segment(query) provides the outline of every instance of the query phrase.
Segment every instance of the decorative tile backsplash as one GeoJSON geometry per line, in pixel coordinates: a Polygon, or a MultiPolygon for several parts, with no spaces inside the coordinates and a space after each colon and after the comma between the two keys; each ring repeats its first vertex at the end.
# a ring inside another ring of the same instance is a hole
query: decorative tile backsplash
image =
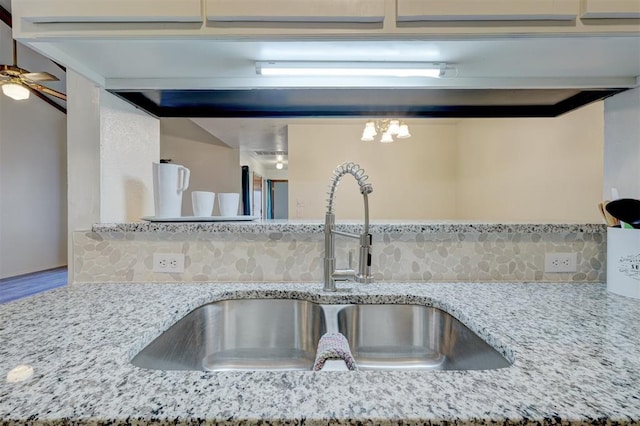
{"type": "MultiPolygon", "coordinates": [[[[109,230],[105,228],[97,232],[75,232],[73,241],[74,263],[74,282],[318,282],[322,280],[324,236],[314,230],[310,232],[233,232],[163,232],[160,228],[154,232],[109,230]],[[179,274],[153,272],[153,253],[181,253],[185,255],[185,271],[179,274]]],[[[584,231],[570,228],[564,232],[530,232],[482,232],[466,229],[462,232],[388,232],[374,233],[372,256],[372,271],[377,282],[450,282],[459,281],[482,282],[500,281],[513,282],[537,281],[544,282],[605,282],[606,251],[604,233],[598,227],[584,231]],[[544,273],[545,252],[577,252],[578,267],[576,273],[544,273]]],[[[337,236],[336,256],[339,268],[347,268],[348,251],[353,250],[353,262],[357,262],[357,242],[337,236]]]]}

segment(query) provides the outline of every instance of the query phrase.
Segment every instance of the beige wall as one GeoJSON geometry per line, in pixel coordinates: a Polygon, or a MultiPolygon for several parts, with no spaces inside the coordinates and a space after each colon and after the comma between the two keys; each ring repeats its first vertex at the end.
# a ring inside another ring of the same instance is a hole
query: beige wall
{"type": "MultiPolygon", "coordinates": [[[[189,188],[183,195],[183,201],[182,214],[186,216],[193,214],[191,199],[191,192],[196,190],[213,192],[217,194],[223,192],[234,192],[241,193],[241,172],[239,150],[230,148],[219,140],[188,119],[162,119],[160,127],[160,158],[170,158],[173,163],[182,165],[190,169],[191,174],[189,188]]],[[[214,209],[214,215],[219,214],[217,196],[214,209]]]]}
{"type": "MultiPolygon", "coordinates": [[[[0,278],[4,278],[67,265],[66,190],[66,115],[34,96],[26,100],[16,101],[0,94],[0,278]]],[[[11,31],[0,23],[0,63],[11,63],[11,31]]]]}
{"type": "MultiPolygon", "coordinates": [[[[342,162],[351,161],[359,163],[370,177],[369,181],[375,190],[370,197],[371,220],[378,220],[398,218],[409,219],[431,218],[436,219],[451,218],[455,211],[456,163],[456,123],[411,126],[412,138],[392,144],[360,141],[363,123],[339,125],[303,124],[289,125],[288,134],[289,168],[289,219],[322,219],[326,208],[326,193],[332,170],[342,162]]],[[[337,194],[336,214],[339,219],[361,219],[363,214],[362,199],[354,179],[346,175],[341,182],[337,194]]]]}
{"type": "Polygon", "coordinates": [[[596,204],[601,200],[601,192],[603,172],[603,102],[597,102],[556,118],[494,119],[471,119],[461,120],[458,127],[458,219],[498,221],[551,222],[601,222],[596,204]]]}
{"type": "MultiPolygon", "coordinates": [[[[289,218],[322,219],[326,207],[326,190],[332,170],[343,161],[356,161],[364,167],[375,190],[370,199],[372,219],[439,219],[497,221],[599,223],[600,219],[596,206],[601,197],[603,161],[603,102],[597,102],[557,118],[491,119],[464,119],[448,122],[434,120],[429,124],[411,124],[412,138],[390,144],[360,141],[363,123],[339,125],[289,125],[289,218]]],[[[337,215],[340,220],[362,218],[362,201],[353,179],[345,177],[337,193],[337,215]]],[[[430,123],[423,119],[418,123],[430,123]]]]}

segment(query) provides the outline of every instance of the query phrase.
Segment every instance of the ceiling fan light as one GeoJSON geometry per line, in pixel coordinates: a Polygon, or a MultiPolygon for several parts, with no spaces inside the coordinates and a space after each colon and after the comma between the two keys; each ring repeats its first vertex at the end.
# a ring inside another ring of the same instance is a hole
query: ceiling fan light
{"type": "Polygon", "coordinates": [[[15,100],[24,100],[29,98],[30,94],[29,90],[25,87],[19,84],[13,83],[9,83],[2,85],[2,92],[7,96],[15,100]]]}
{"type": "Polygon", "coordinates": [[[399,127],[399,131],[397,135],[397,138],[400,139],[406,139],[411,137],[410,131],[409,130],[408,125],[403,123],[399,127]]]}
{"type": "Polygon", "coordinates": [[[364,132],[361,138],[361,141],[368,142],[370,142],[374,140],[374,137],[370,135],[365,135],[364,132]]]}
{"type": "Polygon", "coordinates": [[[383,134],[380,140],[381,143],[390,143],[394,142],[392,135],[387,131],[388,132],[383,133],[383,134]]]}

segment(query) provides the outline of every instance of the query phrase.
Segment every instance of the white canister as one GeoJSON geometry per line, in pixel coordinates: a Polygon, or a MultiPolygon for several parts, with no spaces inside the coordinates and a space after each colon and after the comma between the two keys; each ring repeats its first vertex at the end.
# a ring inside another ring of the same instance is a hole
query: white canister
{"type": "Polygon", "coordinates": [[[180,165],[168,163],[153,163],[154,204],[155,210],[155,216],[158,218],[176,218],[181,217],[182,199],[182,195],[189,185],[190,172],[188,168],[180,165]]]}
{"type": "Polygon", "coordinates": [[[613,293],[629,297],[640,298],[640,230],[636,229],[626,229],[609,227],[607,230],[607,290],[613,293]]]}

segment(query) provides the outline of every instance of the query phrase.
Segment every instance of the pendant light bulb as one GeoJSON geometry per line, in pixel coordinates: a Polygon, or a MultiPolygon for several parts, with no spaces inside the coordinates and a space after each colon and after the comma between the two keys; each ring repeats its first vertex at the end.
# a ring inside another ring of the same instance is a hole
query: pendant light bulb
{"type": "Polygon", "coordinates": [[[388,126],[387,132],[392,136],[398,135],[398,134],[400,130],[399,121],[397,120],[391,120],[389,123],[389,128],[388,126]]]}
{"type": "Polygon", "coordinates": [[[388,132],[383,133],[383,134],[380,140],[381,143],[390,143],[394,142],[392,135],[387,131],[388,132]]]}
{"type": "Polygon", "coordinates": [[[400,139],[406,139],[411,137],[411,135],[409,131],[408,125],[407,125],[403,123],[399,127],[399,131],[397,135],[397,138],[400,139]]]}

